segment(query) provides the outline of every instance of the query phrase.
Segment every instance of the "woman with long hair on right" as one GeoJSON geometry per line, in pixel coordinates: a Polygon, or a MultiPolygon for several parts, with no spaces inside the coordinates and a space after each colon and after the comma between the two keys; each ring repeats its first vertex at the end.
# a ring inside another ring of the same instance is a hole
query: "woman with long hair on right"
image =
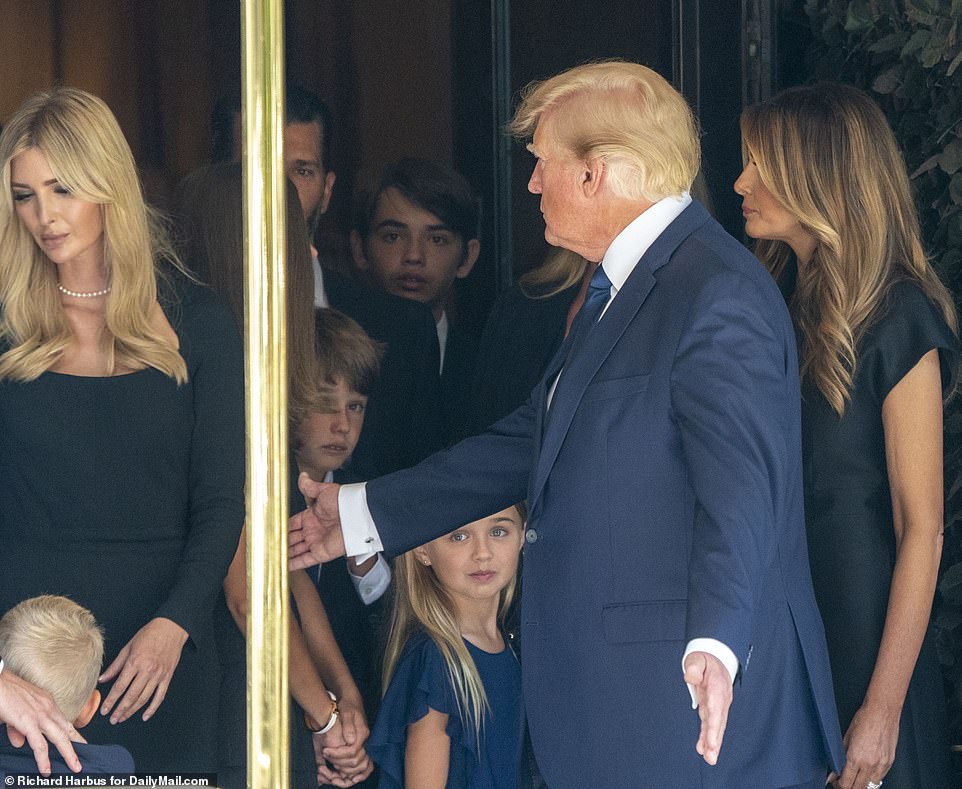
{"type": "Polygon", "coordinates": [[[826,633],[848,763],[834,785],[849,789],[907,789],[940,789],[949,785],[944,695],[929,622],[942,546],[943,520],[943,399],[953,390],[959,359],[957,320],[952,300],[925,258],[904,162],[882,111],[867,95],[847,85],[821,83],[787,90],[744,112],[741,120],[744,168],[734,187],[743,198],[746,234],[758,241],[755,250],[785,291],[799,340],[806,520],[814,586],[826,633]]]}
{"type": "Polygon", "coordinates": [[[395,563],[395,597],[383,673],[386,691],[367,749],[381,769],[380,789],[515,789],[519,786],[523,733],[520,666],[504,634],[504,622],[516,591],[518,562],[523,543],[526,508],[522,503],[466,525],[398,557],[395,563]]]}

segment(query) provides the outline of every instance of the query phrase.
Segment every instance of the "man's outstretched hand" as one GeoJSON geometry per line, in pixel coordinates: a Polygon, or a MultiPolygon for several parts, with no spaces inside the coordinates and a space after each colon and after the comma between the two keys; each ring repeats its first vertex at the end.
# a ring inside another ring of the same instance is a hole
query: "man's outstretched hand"
{"type": "Polygon", "coordinates": [[[728,712],[733,698],[732,682],[727,670],[718,658],[705,652],[693,651],[686,657],[684,667],[684,680],[694,688],[701,725],[700,735],[696,745],[696,750],[709,765],[716,765],[719,756],[726,728],[728,712]]]}
{"type": "Polygon", "coordinates": [[[293,571],[313,566],[346,555],[338,509],[339,484],[314,482],[306,473],[301,473],[298,482],[299,489],[309,504],[308,508],[289,519],[289,569],[293,571]]]}

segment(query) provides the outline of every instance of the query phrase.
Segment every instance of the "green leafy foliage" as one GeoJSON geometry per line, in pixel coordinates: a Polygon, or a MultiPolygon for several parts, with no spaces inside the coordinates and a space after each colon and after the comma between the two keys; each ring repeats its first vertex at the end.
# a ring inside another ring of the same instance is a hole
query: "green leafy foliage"
{"type": "MultiPolygon", "coordinates": [[[[804,0],[814,39],[808,58],[808,71],[813,77],[844,81],[869,91],[885,111],[903,151],[910,174],[928,250],[936,270],[954,294],[958,305],[962,300],[962,69],[962,0],[804,0]]],[[[946,526],[944,551],[935,611],[939,656],[943,666],[949,703],[953,743],[962,743],[962,515],[962,397],[957,396],[948,404],[945,422],[946,526]]]]}

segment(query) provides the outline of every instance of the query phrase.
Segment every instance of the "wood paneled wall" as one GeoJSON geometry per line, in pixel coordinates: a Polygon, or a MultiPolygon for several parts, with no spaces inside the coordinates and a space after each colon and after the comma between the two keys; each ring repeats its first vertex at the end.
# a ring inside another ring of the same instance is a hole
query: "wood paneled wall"
{"type": "MultiPolygon", "coordinates": [[[[210,111],[216,96],[240,85],[239,0],[0,0],[0,123],[31,93],[59,82],[87,89],[103,97],[115,112],[142,169],[149,197],[160,203],[182,177],[208,160],[210,148],[210,111]]],[[[377,169],[401,155],[421,155],[452,163],[450,0],[286,0],[288,73],[331,103],[338,123],[333,140],[339,183],[336,196],[340,217],[345,218],[353,172],[363,168],[377,169]]]]}

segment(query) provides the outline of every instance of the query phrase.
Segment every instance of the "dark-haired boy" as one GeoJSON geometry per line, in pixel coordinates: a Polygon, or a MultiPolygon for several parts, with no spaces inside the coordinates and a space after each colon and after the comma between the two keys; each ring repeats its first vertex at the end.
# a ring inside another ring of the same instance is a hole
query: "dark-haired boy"
{"type": "Polygon", "coordinates": [[[478,349],[478,337],[457,321],[454,308],[456,281],[470,275],[480,251],[479,231],[480,202],[466,179],[451,168],[423,159],[405,158],[385,168],[375,188],[368,192],[360,191],[356,198],[351,244],[355,266],[366,274],[372,285],[387,293],[424,304],[431,308],[435,322],[440,354],[439,370],[446,441],[453,443],[466,435],[466,412],[478,349]]]}

